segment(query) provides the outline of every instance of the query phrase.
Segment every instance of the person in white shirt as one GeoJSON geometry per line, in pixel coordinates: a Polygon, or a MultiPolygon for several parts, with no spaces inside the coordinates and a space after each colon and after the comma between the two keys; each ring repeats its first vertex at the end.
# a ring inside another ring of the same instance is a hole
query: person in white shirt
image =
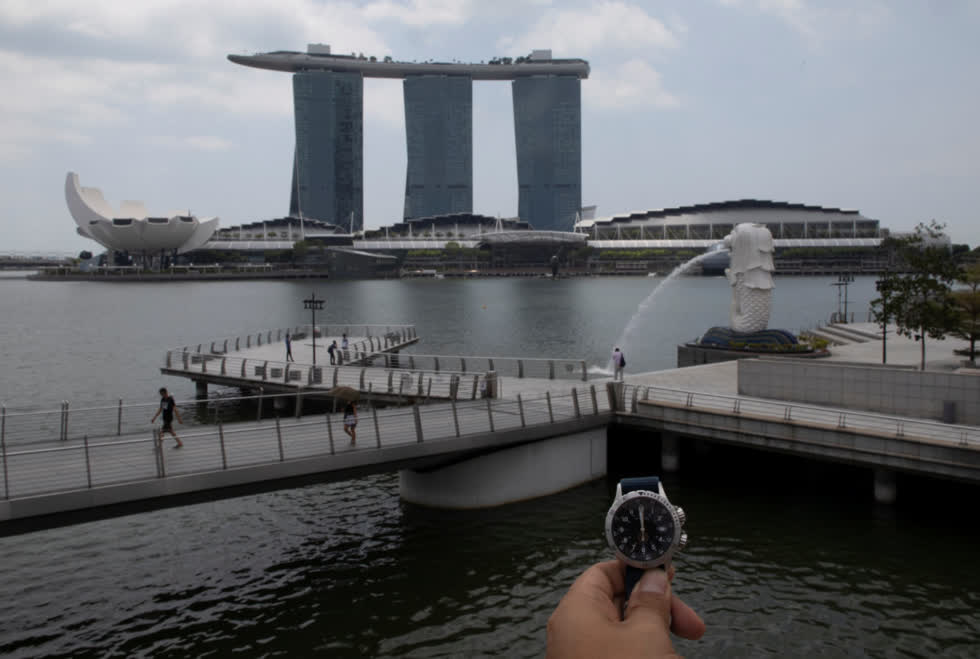
{"type": "Polygon", "coordinates": [[[614,369],[614,380],[623,380],[623,370],[625,366],[625,358],[623,353],[619,347],[615,347],[612,356],[612,361],[614,369]]]}

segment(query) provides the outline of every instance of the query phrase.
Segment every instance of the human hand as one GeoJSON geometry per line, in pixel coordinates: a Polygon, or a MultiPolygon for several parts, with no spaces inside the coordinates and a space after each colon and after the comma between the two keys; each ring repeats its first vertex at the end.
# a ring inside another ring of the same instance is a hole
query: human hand
{"type": "Polygon", "coordinates": [[[591,566],[574,582],[549,619],[547,631],[547,656],[551,659],[570,659],[608,656],[623,659],[638,657],[677,657],[670,638],[670,630],[682,638],[699,639],[705,633],[705,625],[697,613],[678,598],[672,597],[670,582],[673,577],[673,567],[666,573],[661,569],[647,570],[631,594],[625,614],[621,616],[625,590],[624,579],[625,565],[618,561],[608,561],[591,566]]]}

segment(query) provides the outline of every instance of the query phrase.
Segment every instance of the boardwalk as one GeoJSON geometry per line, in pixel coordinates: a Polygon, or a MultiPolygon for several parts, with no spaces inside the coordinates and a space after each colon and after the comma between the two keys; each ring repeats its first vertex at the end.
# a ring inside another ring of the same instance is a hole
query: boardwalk
{"type": "Polygon", "coordinates": [[[293,361],[285,361],[285,330],[270,330],[252,335],[167,350],[162,374],[188,378],[200,383],[277,392],[323,391],[338,386],[348,386],[370,395],[373,399],[388,402],[423,400],[471,400],[485,395],[498,396],[502,390],[501,380],[539,380],[537,385],[527,384],[517,390],[529,389],[541,393],[551,389],[555,380],[578,380],[584,382],[588,379],[586,363],[580,359],[523,358],[397,354],[419,340],[413,326],[318,326],[315,344],[308,331],[293,330],[292,351],[293,361]],[[344,331],[362,331],[359,335],[348,334],[349,349],[336,351],[333,362],[325,348],[335,340],[341,346],[344,331]]]}
{"type": "MultiPolygon", "coordinates": [[[[628,374],[626,385],[609,385],[608,381],[501,376],[497,396],[384,409],[361,408],[356,445],[349,442],[337,413],[231,422],[212,420],[201,426],[177,426],[186,448],[175,450],[169,437],[157,445],[147,423],[156,405],[119,406],[20,413],[3,410],[0,422],[0,495],[0,534],[161,507],[406,468],[433,467],[511,446],[619,423],[652,429],[651,439],[667,433],[793,453],[812,458],[836,460],[976,482],[980,481],[980,427],[939,423],[935,421],[738,395],[736,361],[646,374],[628,374]]],[[[369,391],[378,373],[386,379],[397,369],[345,366],[334,372],[366,378],[369,391]]],[[[912,361],[914,351],[895,340],[894,353],[912,361]]],[[[861,361],[860,345],[848,346],[847,361],[861,361]]],[[[258,414],[271,409],[273,396],[262,396],[258,414]]],[[[454,377],[459,374],[432,371],[426,377],[454,377]]],[[[577,361],[569,360],[569,375],[576,375],[577,361]]],[[[207,409],[220,403],[212,399],[198,404],[207,409]]],[[[411,387],[418,392],[418,379],[412,375],[411,387]]],[[[864,349],[876,354],[877,346],[869,343],[864,349]]],[[[550,366],[547,376],[563,371],[550,366]]]]}
{"type": "MultiPolygon", "coordinates": [[[[356,445],[343,432],[341,414],[332,414],[191,427],[176,426],[186,447],[176,450],[169,435],[159,445],[148,432],[34,442],[4,451],[0,523],[66,512],[88,511],[92,516],[121,514],[102,507],[135,503],[130,509],[144,509],[204,498],[214,498],[295,485],[302,482],[340,479],[362,474],[433,463],[452,457],[607,425],[610,419],[609,399],[604,389],[570,387],[564,392],[525,399],[483,400],[360,412],[356,445]]],[[[13,532],[15,524],[0,524],[0,533],[13,532]]],[[[65,520],[52,519],[40,525],[61,523],[65,520]]]]}

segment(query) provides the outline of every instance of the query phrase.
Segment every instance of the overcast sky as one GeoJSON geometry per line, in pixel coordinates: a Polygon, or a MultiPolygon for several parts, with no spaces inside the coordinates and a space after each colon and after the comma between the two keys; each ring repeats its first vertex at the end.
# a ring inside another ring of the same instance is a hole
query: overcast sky
{"type": "MultiPolygon", "coordinates": [[[[589,2],[534,0],[387,0],[337,2],[310,0],[43,0],[0,0],[0,222],[4,228],[0,251],[76,251],[99,246],[77,235],[64,200],[64,174],[75,170],[85,186],[99,187],[113,206],[123,199],[143,199],[152,213],[185,207],[200,217],[218,215],[222,226],[282,216],[288,211],[294,133],[290,74],[241,67],[227,61],[226,54],[305,49],[308,43],[328,43],[335,51],[407,60],[478,61],[551,47],[554,57],[582,57],[591,63],[591,77],[582,83],[583,204],[597,204],[599,215],[704,202],[758,198],[856,209],[896,231],[933,218],[946,223],[954,242],[980,245],[980,2],[969,0],[690,0],[589,2]]],[[[401,81],[367,79],[364,83],[364,197],[367,229],[401,220],[406,161],[401,81]]],[[[516,216],[516,172],[510,84],[474,82],[474,212],[516,216]]]]}

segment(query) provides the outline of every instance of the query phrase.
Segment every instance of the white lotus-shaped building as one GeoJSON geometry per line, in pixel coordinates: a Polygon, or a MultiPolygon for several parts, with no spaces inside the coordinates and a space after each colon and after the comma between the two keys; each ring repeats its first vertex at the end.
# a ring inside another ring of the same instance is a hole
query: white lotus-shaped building
{"type": "Polygon", "coordinates": [[[78,227],[78,233],[99,243],[108,249],[131,252],[174,250],[178,253],[183,253],[202,246],[207,242],[218,227],[218,217],[200,220],[186,211],[171,211],[161,215],[151,216],[141,201],[122,201],[118,211],[114,210],[106,201],[98,188],[80,187],[78,175],[70,171],[66,176],[65,189],[66,201],[70,212],[78,227]]]}

